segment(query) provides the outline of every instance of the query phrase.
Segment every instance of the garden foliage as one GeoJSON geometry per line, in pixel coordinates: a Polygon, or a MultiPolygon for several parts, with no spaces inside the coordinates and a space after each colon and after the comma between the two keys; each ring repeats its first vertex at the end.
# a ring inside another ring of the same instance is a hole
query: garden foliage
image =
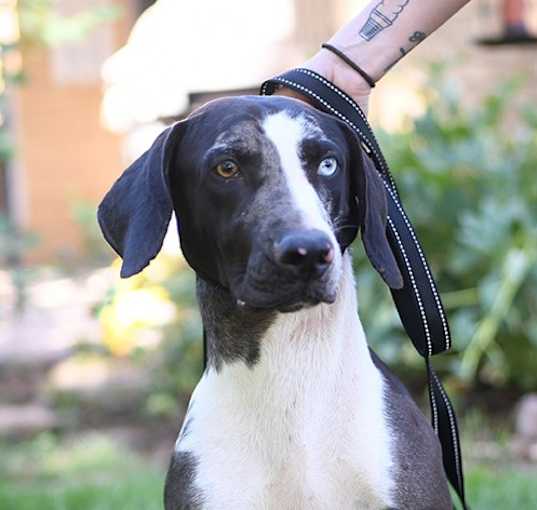
{"type": "MultiPolygon", "coordinates": [[[[526,389],[537,389],[537,109],[529,105],[517,105],[516,93],[522,85],[520,79],[505,83],[472,108],[466,106],[455,84],[447,78],[446,72],[439,66],[432,69],[432,81],[425,91],[426,109],[405,132],[381,136],[381,143],[399,186],[404,204],[419,234],[437,279],[450,321],[454,342],[454,356],[449,357],[445,367],[451,374],[467,383],[480,382],[494,386],[511,385],[526,389]]],[[[359,295],[363,317],[371,341],[391,363],[416,360],[386,292],[358,256],[359,295]]]]}

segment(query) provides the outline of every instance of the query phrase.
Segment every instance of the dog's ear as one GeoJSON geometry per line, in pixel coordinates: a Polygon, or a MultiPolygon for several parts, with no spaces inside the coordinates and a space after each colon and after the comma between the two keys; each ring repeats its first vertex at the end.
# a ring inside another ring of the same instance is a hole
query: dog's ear
{"type": "Polygon", "coordinates": [[[104,236],[107,241],[123,260],[120,277],[126,278],[140,272],[160,251],[172,214],[172,201],[169,188],[168,168],[183,130],[184,122],[179,122],[159,135],[149,150],[133,163],[120,177],[105,196],[98,209],[98,221],[104,236]]]}
{"type": "Polygon", "coordinates": [[[362,168],[358,175],[357,195],[361,221],[361,230],[364,247],[369,260],[390,288],[400,290],[403,286],[403,279],[396,260],[389,244],[386,233],[387,221],[387,200],[384,184],[373,163],[361,149],[361,158],[362,168]]]}

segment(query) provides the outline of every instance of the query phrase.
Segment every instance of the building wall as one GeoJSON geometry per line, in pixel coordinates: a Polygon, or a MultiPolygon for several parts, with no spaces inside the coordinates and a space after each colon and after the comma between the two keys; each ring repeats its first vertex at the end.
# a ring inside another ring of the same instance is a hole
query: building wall
{"type": "Polygon", "coordinates": [[[23,55],[25,71],[29,80],[27,85],[18,90],[13,98],[13,105],[16,128],[17,149],[16,172],[20,174],[16,180],[17,214],[23,227],[38,234],[40,241],[37,247],[30,255],[31,261],[53,261],[59,256],[76,256],[80,249],[80,228],[73,220],[72,208],[77,201],[82,200],[97,204],[109,186],[111,181],[122,169],[120,137],[105,130],[100,121],[102,90],[100,75],[100,62],[126,41],[133,19],[133,6],[136,0],[121,0],[125,15],[116,23],[100,28],[84,43],[59,49],[26,49],[23,55]]]}

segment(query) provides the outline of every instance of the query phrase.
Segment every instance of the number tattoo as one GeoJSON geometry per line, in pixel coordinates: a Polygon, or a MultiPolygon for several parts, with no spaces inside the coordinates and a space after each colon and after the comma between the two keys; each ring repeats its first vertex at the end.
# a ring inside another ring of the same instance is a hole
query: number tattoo
{"type": "Polygon", "coordinates": [[[399,48],[400,54],[399,58],[398,58],[384,70],[386,72],[388,71],[396,64],[410,51],[416,46],[424,40],[428,36],[423,32],[419,31],[415,31],[408,39],[409,42],[413,43],[413,45],[406,49],[402,47],[399,48]]]}

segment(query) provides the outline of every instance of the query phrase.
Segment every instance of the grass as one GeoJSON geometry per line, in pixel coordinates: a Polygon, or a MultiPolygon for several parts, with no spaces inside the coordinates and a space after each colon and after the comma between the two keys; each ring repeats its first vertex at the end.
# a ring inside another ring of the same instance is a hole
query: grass
{"type": "MultiPolygon", "coordinates": [[[[33,441],[15,445],[0,444],[0,510],[161,510],[164,472],[143,459],[118,448],[117,444],[102,436],[91,434],[60,442],[50,435],[44,435],[33,441]]],[[[467,469],[467,490],[472,510],[510,509],[533,510],[537,508],[537,471],[514,466],[500,467],[491,464],[477,463],[467,469]]]]}
{"type": "Polygon", "coordinates": [[[524,510],[537,509],[537,468],[532,471],[513,467],[501,468],[494,468],[490,466],[479,465],[472,466],[468,472],[466,484],[468,495],[468,501],[471,506],[472,510],[509,509],[524,510]]]}
{"type": "Polygon", "coordinates": [[[13,446],[1,445],[0,456],[0,510],[162,510],[163,472],[131,453],[126,453],[110,440],[102,436],[90,434],[60,444],[52,435],[44,435],[34,441],[13,446]]]}

